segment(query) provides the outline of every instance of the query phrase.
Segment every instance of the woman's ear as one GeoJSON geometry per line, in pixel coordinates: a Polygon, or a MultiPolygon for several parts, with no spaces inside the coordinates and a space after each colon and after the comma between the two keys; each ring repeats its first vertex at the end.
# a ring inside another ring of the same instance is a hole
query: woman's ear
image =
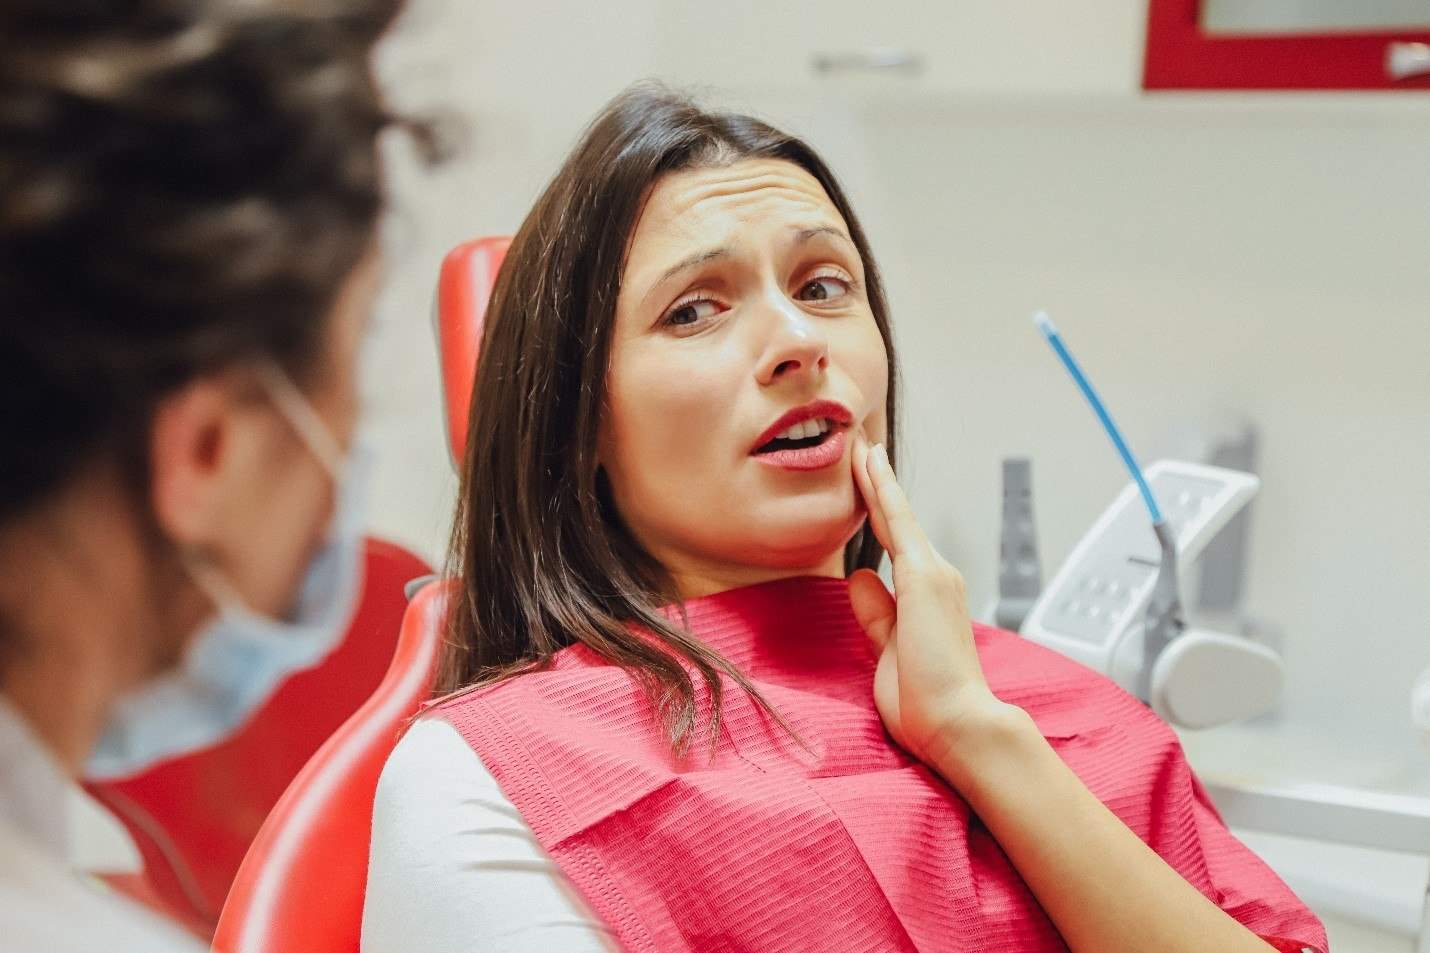
{"type": "Polygon", "coordinates": [[[266,431],[262,403],[253,398],[253,385],[235,372],[198,378],[166,395],[155,409],[148,439],[149,497],[155,519],[164,535],[183,547],[202,547],[211,543],[224,519],[225,506],[242,494],[243,487],[257,477],[256,465],[266,457],[260,453],[266,431]]]}

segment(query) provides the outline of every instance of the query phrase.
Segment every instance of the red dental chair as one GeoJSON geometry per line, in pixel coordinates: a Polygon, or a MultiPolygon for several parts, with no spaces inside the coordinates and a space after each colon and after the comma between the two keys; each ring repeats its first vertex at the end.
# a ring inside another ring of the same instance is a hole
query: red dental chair
{"type": "Polygon", "coordinates": [[[463,461],[470,403],[485,317],[498,272],[511,242],[511,237],[486,237],[459,245],[446,256],[441,267],[438,292],[437,332],[447,418],[449,445],[454,464],[459,470],[463,461]]]}
{"type": "Polygon", "coordinates": [[[285,788],[321,744],[375,690],[391,658],[406,601],[403,588],[410,579],[432,572],[423,560],[392,543],[371,539],[366,541],[363,592],[343,642],[317,666],[288,678],[239,733],[219,745],[161,763],[132,777],[86,784],[87,790],[124,825],[145,864],[140,874],[100,875],[116,889],[174,919],[205,939],[211,937],[238,867],[264,820],[285,788]]]}
{"type": "MultiPolygon", "coordinates": [[[[214,939],[216,953],[355,953],[359,950],[373,797],[382,766],[404,727],[429,696],[442,636],[446,587],[434,581],[419,589],[406,609],[395,657],[376,693],[316,752],[285,792],[263,826],[243,862],[223,910],[214,939]]],[[[437,325],[451,453],[458,466],[463,456],[469,404],[488,299],[510,239],[486,238],[460,245],[443,260],[439,284],[437,325]]]]}

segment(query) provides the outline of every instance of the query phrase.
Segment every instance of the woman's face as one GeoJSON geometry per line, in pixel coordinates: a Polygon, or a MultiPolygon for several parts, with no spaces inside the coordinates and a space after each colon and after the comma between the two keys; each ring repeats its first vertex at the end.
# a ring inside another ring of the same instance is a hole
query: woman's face
{"type": "Polygon", "coordinates": [[[842,548],[864,519],[850,472],[852,434],[861,429],[873,443],[885,439],[887,355],[866,294],[863,264],[841,215],[816,179],[794,163],[763,159],[669,174],[653,187],[631,242],[617,306],[600,454],[618,510],[636,539],[672,574],[685,597],[799,572],[842,575],[842,548]]]}

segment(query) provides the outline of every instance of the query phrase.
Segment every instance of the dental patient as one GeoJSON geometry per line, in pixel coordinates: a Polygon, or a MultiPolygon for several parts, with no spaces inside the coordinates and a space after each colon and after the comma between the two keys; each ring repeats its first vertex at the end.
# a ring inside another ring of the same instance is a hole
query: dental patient
{"type": "Polygon", "coordinates": [[[1077,951],[1087,953],[1326,950],[1323,927],[1278,878],[1226,830],[1166,725],[1107,679],[1016,636],[970,623],[962,577],[930,545],[894,475],[896,366],[887,306],[868,241],[834,176],[808,145],[750,117],[709,113],[661,88],[635,87],[597,118],[516,234],[497,281],[482,342],[454,541],[450,628],[437,701],[398,743],[378,785],[363,936],[366,953],[499,951],[1077,951]],[[889,556],[894,593],[872,571],[889,556]]]}

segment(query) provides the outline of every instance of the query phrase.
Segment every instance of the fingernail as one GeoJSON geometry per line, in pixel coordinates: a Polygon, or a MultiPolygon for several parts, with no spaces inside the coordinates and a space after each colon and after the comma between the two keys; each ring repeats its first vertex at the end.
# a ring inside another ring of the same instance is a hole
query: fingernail
{"type": "Polygon", "coordinates": [[[871,450],[876,454],[881,465],[888,467],[890,464],[886,449],[882,443],[878,443],[871,450]]]}

